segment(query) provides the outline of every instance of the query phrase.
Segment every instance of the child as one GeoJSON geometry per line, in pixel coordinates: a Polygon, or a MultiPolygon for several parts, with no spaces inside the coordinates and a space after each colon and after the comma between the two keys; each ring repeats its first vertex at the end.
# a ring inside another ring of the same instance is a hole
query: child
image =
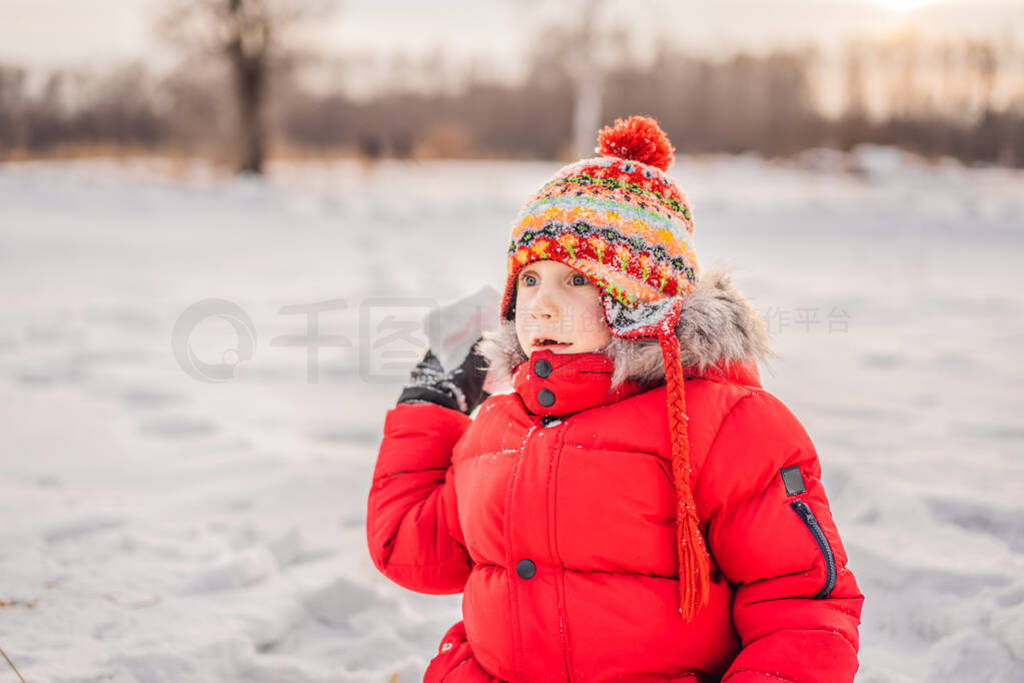
{"type": "Polygon", "coordinates": [[[429,350],[387,418],[368,500],[367,534],[372,561],[381,572],[409,590],[438,594],[463,592],[462,619],[447,631],[425,674],[424,681],[543,681],[852,682],[857,665],[859,619],[863,601],[830,511],[814,446],[796,417],[761,385],[756,361],[771,354],[762,320],[722,271],[699,272],[693,248],[693,225],[687,197],[666,174],[675,150],[652,118],[631,117],[599,132],[598,157],[568,165],[526,203],[513,229],[499,329],[486,333],[462,366],[448,373],[429,350]],[[484,357],[490,372],[510,379],[514,392],[490,395],[483,390],[484,357]]]}

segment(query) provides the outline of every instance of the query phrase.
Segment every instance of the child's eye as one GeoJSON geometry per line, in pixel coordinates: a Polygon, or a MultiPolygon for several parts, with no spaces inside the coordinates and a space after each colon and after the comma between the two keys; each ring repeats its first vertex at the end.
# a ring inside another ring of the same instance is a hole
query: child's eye
{"type": "Polygon", "coordinates": [[[520,281],[523,284],[529,286],[533,283],[530,281],[536,277],[531,274],[525,274],[521,276],[520,281]]]}
{"type": "Polygon", "coordinates": [[[582,274],[577,273],[573,275],[572,283],[575,285],[585,285],[589,284],[589,280],[582,274]]]}

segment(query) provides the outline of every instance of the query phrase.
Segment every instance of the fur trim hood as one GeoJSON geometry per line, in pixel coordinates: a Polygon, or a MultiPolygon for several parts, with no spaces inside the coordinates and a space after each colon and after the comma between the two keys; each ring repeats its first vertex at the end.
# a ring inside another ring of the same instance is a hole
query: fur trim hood
{"type": "MultiPolygon", "coordinates": [[[[696,365],[700,373],[712,366],[723,368],[730,363],[767,360],[778,355],[770,348],[767,330],[763,320],[744,295],[736,289],[727,270],[721,266],[704,271],[692,291],[685,295],[675,332],[680,344],[682,366],[696,365]]],[[[636,380],[650,386],[666,382],[663,355],[657,339],[624,339],[613,335],[611,341],[600,350],[614,360],[613,388],[628,380],[636,380]]],[[[516,366],[528,359],[517,338],[514,321],[501,319],[498,329],[484,332],[477,349],[486,359],[498,382],[508,383],[516,366]]]]}

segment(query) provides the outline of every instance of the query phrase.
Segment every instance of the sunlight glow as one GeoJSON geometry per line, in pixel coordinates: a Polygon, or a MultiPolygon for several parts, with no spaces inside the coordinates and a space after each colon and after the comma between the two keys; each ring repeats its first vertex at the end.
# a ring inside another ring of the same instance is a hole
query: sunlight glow
{"type": "Polygon", "coordinates": [[[894,11],[910,11],[934,3],[936,0],[871,0],[875,3],[894,11]]]}

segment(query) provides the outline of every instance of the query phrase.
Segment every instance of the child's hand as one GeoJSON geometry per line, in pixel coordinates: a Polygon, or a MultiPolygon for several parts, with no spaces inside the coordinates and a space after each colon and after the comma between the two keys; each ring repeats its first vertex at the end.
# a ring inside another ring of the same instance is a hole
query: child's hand
{"type": "Polygon", "coordinates": [[[460,365],[450,373],[452,383],[461,390],[466,400],[466,408],[463,412],[469,414],[490,395],[484,388],[488,370],[488,362],[477,349],[482,336],[474,342],[469,354],[465,358],[460,365]]]}
{"type": "Polygon", "coordinates": [[[432,350],[428,349],[422,360],[412,370],[409,381],[398,399],[397,404],[429,402],[456,410],[468,415],[490,395],[483,388],[487,372],[487,362],[477,349],[476,341],[470,351],[460,365],[450,372],[446,372],[432,350]]]}

